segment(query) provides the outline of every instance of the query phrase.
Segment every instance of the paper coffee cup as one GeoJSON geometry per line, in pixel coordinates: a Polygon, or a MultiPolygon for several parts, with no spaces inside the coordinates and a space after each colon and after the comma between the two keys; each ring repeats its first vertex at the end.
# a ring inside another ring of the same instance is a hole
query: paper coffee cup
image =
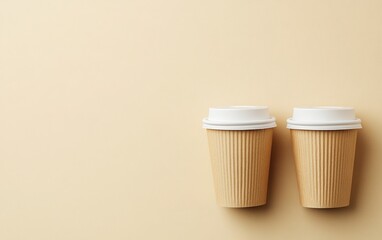
{"type": "Polygon", "coordinates": [[[203,119],[203,126],[207,130],[216,198],[218,205],[225,207],[230,207],[237,208],[258,206],[266,204],[268,180],[270,160],[272,140],[272,128],[276,127],[275,119],[269,115],[268,107],[248,106],[239,106],[235,107],[210,108],[208,118],[203,119]]]}
{"type": "Polygon", "coordinates": [[[358,129],[362,128],[360,119],[357,119],[353,108],[341,107],[317,107],[313,108],[294,108],[293,117],[287,120],[287,128],[291,129],[291,133],[300,197],[300,201],[302,206],[310,208],[332,208],[345,207],[350,204],[350,200],[357,134],[358,129]]]}

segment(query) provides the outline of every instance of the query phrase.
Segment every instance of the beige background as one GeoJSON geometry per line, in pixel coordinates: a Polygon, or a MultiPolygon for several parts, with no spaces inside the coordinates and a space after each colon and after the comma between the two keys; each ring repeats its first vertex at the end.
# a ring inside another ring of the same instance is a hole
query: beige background
{"type": "Polygon", "coordinates": [[[352,1],[325,0],[321,1],[292,0],[288,1],[224,1],[210,0],[182,1],[174,0],[152,1],[29,1],[1,0],[0,5],[0,240],[102,239],[382,239],[382,124],[382,2],[378,0],[352,1]],[[337,105],[354,106],[364,125],[359,137],[351,207],[337,210],[312,210],[300,208],[289,134],[284,121],[291,114],[292,106],[337,105]],[[269,105],[277,119],[278,127],[274,135],[268,206],[242,210],[223,209],[215,205],[206,134],[201,127],[201,119],[206,116],[209,106],[234,104],[269,105]]]}

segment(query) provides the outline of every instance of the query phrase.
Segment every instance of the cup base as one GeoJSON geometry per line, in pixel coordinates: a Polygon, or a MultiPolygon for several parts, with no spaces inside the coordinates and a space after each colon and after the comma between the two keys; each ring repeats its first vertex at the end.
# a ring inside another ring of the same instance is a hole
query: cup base
{"type": "Polygon", "coordinates": [[[347,207],[351,204],[348,203],[347,204],[339,205],[322,205],[308,204],[304,205],[306,204],[301,204],[304,208],[315,209],[329,209],[342,208],[347,207]]]}
{"type": "Polygon", "coordinates": [[[245,205],[233,205],[221,204],[217,203],[218,206],[226,208],[234,208],[232,209],[239,208],[247,208],[258,207],[266,205],[266,201],[262,203],[257,203],[245,205]]]}

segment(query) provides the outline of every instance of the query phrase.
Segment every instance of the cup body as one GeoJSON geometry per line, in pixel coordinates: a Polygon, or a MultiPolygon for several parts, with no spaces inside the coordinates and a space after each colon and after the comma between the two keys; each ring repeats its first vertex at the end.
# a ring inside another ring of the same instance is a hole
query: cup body
{"type": "Polygon", "coordinates": [[[334,208],[345,207],[350,204],[351,188],[357,136],[357,129],[345,130],[293,130],[292,128],[291,133],[293,148],[301,205],[308,208],[334,208]]]}
{"type": "Polygon", "coordinates": [[[248,130],[220,130],[208,129],[207,131],[215,190],[217,204],[224,207],[240,208],[257,206],[266,204],[268,180],[270,162],[273,128],[268,129],[248,130]]]}

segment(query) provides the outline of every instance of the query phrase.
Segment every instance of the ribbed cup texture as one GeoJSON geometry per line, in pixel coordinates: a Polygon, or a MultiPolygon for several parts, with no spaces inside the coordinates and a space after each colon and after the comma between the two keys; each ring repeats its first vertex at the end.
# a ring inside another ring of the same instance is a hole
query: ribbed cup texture
{"type": "Polygon", "coordinates": [[[266,204],[269,169],[272,140],[272,129],[235,131],[229,130],[215,130],[207,129],[212,166],[215,188],[216,197],[218,205],[225,207],[249,207],[262,205],[266,204]]]}
{"type": "Polygon", "coordinates": [[[304,207],[313,208],[335,208],[348,206],[350,202],[352,180],[355,152],[357,134],[357,130],[341,130],[323,131],[301,130],[291,130],[297,175],[301,203],[304,207]]]}

